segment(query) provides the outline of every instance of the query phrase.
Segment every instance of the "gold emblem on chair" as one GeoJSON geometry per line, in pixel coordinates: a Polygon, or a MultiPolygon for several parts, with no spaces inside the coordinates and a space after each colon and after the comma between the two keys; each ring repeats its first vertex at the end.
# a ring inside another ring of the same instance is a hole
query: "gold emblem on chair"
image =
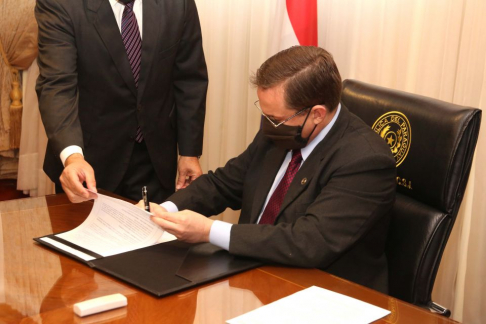
{"type": "Polygon", "coordinates": [[[407,118],[403,113],[396,111],[391,111],[379,117],[372,126],[372,129],[382,137],[390,147],[391,151],[396,159],[396,166],[398,167],[405,159],[409,150],[411,142],[411,129],[410,124],[407,118]]]}

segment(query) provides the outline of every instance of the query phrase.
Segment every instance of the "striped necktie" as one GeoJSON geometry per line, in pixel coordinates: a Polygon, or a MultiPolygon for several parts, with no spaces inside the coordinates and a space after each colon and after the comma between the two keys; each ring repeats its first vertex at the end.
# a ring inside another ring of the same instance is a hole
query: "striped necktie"
{"type": "MultiPolygon", "coordinates": [[[[122,17],[121,28],[121,35],[126,51],[136,86],[138,89],[138,83],[140,74],[142,42],[136,17],[133,10],[135,0],[132,0],[128,2],[124,1],[125,5],[122,17]]],[[[139,126],[136,133],[135,140],[140,143],[143,139],[143,135],[139,126]]]]}

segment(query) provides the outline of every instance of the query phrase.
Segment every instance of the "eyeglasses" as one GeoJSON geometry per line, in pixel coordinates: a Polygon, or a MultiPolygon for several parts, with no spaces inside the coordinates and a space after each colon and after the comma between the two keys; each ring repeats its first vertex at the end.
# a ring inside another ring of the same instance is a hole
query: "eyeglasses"
{"type": "Polygon", "coordinates": [[[274,121],[264,113],[263,112],[259,105],[259,100],[258,100],[254,102],[255,107],[259,110],[262,115],[263,116],[276,128],[302,113],[306,110],[311,108],[313,107],[308,107],[304,108],[296,113],[290,117],[279,123],[277,123],[274,121]]]}

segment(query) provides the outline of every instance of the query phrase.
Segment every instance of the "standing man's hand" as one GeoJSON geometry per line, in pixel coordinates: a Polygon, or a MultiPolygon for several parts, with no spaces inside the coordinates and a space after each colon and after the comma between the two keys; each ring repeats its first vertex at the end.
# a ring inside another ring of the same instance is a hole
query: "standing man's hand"
{"type": "Polygon", "coordinates": [[[60,177],[60,179],[63,189],[71,202],[77,203],[97,198],[95,193],[88,191],[88,189],[95,192],[97,192],[94,171],[90,164],[84,160],[84,157],[80,154],[75,153],[69,156],[65,162],[65,167],[60,177]],[[83,182],[86,182],[87,189],[83,187],[83,182]]]}
{"type": "Polygon", "coordinates": [[[188,186],[188,185],[202,174],[202,170],[200,166],[198,157],[180,156],[178,163],[178,178],[176,186],[176,190],[182,189],[188,186]]]}

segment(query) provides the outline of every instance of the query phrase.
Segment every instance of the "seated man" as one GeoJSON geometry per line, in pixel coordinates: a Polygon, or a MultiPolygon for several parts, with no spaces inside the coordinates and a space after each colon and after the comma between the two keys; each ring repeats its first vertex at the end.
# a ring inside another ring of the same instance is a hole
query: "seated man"
{"type": "Polygon", "coordinates": [[[254,258],[269,262],[305,267],[316,267],[338,276],[387,293],[387,262],[384,250],[390,213],[395,197],[395,161],[388,146],[372,129],[340,103],[342,85],[340,75],[331,55],[323,49],[315,47],[292,47],[275,55],[262,64],[251,82],[256,86],[259,99],[255,104],[264,117],[261,130],[243,153],[227,162],[225,166],[200,177],[188,187],[173,194],[160,206],[152,204],[153,221],[182,241],[193,242],[210,242],[223,248],[236,255],[254,258]],[[222,213],[227,208],[241,209],[239,223],[234,225],[205,217],[222,213]]]}

